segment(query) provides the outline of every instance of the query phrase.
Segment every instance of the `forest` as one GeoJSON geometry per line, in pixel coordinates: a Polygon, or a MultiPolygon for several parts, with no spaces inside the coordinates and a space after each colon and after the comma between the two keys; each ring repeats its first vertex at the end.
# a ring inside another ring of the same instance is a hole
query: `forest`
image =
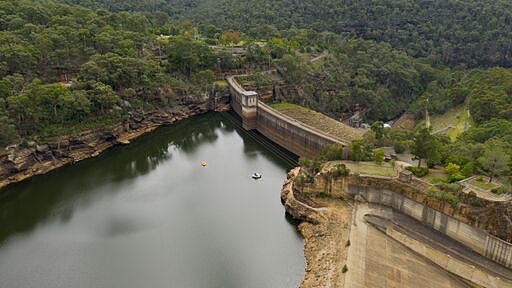
{"type": "Polygon", "coordinates": [[[100,8],[112,11],[129,11],[164,12],[174,18],[189,19],[198,24],[212,24],[224,30],[238,30],[258,38],[270,38],[278,35],[279,31],[291,28],[299,28],[312,29],[318,32],[327,31],[336,33],[348,38],[360,38],[388,43],[393,47],[401,50],[416,58],[423,58],[431,64],[448,64],[452,66],[481,67],[497,66],[512,67],[512,28],[512,2],[507,0],[486,1],[482,0],[468,0],[464,1],[452,0],[439,1],[409,0],[347,0],[343,1],[327,0],[320,1],[316,0],[295,1],[291,0],[263,0],[251,1],[229,0],[146,0],[142,1],[90,0],[60,0],[65,2],[85,5],[92,8],[100,8]]]}
{"type": "Polygon", "coordinates": [[[187,1],[141,0],[137,1],[93,0],[0,0],[0,142],[0,147],[30,141],[43,142],[48,138],[106,126],[122,121],[133,112],[176,106],[186,98],[204,98],[218,83],[216,75],[241,70],[254,72],[275,69],[282,88],[294,91],[293,97],[284,100],[308,107],[337,119],[349,117],[356,110],[365,112],[365,122],[376,124],[361,144],[368,152],[380,146],[394,146],[395,150],[414,149],[413,139],[419,139],[430,151],[415,151],[432,165],[458,165],[461,175],[486,170],[485,159],[505,159],[500,175],[510,175],[512,144],[512,1],[414,1],[410,0],[344,1],[271,1],[207,0],[187,1]],[[423,119],[426,107],[432,115],[444,113],[455,107],[467,107],[472,119],[471,126],[454,140],[420,129],[413,131],[380,130],[382,123],[410,111],[419,120],[423,119]],[[233,56],[230,49],[234,44],[247,51],[244,57],[233,56]],[[327,53],[320,61],[310,62],[311,56],[327,53]]]}

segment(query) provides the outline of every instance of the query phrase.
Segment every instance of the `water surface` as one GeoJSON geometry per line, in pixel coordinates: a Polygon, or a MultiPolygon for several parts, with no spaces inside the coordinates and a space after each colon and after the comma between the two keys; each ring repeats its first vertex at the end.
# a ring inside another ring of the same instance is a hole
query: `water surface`
{"type": "Polygon", "coordinates": [[[248,133],[239,129],[240,123],[230,114],[211,113],[159,129],[134,141],[131,145],[112,149],[96,158],[0,190],[0,288],[112,287],[133,288],[184,287],[189,288],[234,287],[296,287],[302,277],[304,266],[301,240],[293,224],[284,216],[284,210],[279,200],[279,192],[287,171],[296,159],[256,133],[248,133]],[[254,180],[249,177],[255,171],[263,173],[262,180],[254,180]],[[201,161],[207,161],[207,167],[201,167],[201,161]]]}

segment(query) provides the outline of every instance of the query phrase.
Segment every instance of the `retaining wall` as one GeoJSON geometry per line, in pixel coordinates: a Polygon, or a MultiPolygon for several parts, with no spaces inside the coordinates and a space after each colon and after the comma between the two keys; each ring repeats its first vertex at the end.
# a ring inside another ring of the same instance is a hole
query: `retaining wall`
{"type": "Polygon", "coordinates": [[[469,219],[469,211],[463,207],[455,208],[447,203],[428,198],[418,189],[397,179],[366,176],[350,176],[330,180],[323,176],[317,175],[313,184],[309,184],[303,189],[307,193],[316,193],[320,191],[338,197],[344,197],[348,196],[357,200],[387,206],[407,215],[465,245],[476,252],[508,268],[512,268],[512,244],[492,235],[485,230],[476,226],[474,220],[469,219]]]}

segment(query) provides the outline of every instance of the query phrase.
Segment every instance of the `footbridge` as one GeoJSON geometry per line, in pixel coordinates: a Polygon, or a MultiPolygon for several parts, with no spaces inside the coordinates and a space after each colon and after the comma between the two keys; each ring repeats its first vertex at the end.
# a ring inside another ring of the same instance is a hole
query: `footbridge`
{"type": "Polygon", "coordinates": [[[231,98],[230,102],[233,109],[241,118],[243,128],[247,130],[256,130],[269,139],[297,155],[310,158],[314,157],[319,154],[324,146],[330,144],[340,144],[347,147],[351,141],[336,138],[324,132],[296,120],[259,101],[259,96],[257,92],[251,91],[246,91],[236,80],[236,76],[229,76],[227,79],[231,94],[231,98]]]}

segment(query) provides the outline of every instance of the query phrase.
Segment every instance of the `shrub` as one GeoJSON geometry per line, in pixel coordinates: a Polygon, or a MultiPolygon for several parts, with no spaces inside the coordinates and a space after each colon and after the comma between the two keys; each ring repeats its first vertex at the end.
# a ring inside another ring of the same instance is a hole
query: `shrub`
{"type": "Polygon", "coordinates": [[[459,184],[455,183],[441,183],[436,185],[438,188],[444,191],[451,192],[456,192],[460,191],[461,187],[459,184]]]}
{"type": "Polygon", "coordinates": [[[500,195],[508,193],[507,189],[505,187],[501,186],[502,187],[498,187],[491,190],[491,192],[495,194],[500,195]]]}
{"type": "Polygon", "coordinates": [[[430,188],[426,190],[426,194],[428,198],[433,198],[437,197],[437,196],[440,192],[440,190],[434,187],[430,187],[430,188]]]}
{"type": "Polygon", "coordinates": [[[336,178],[349,175],[350,171],[344,164],[337,164],[334,168],[329,171],[330,175],[331,176],[335,178],[336,178]]]}
{"type": "Polygon", "coordinates": [[[345,247],[349,247],[351,244],[350,240],[347,240],[345,247]]]}
{"type": "Polygon", "coordinates": [[[393,146],[395,153],[399,154],[404,153],[407,147],[405,141],[395,141],[393,144],[393,146]]]}
{"type": "Polygon", "coordinates": [[[308,173],[313,174],[313,175],[318,173],[320,171],[321,165],[321,161],[317,159],[313,160],[311,160],[304,158],[301,157],[299,160],[299,165],[303,167],[308,173]]]}
{"type": "Polygon", "coordinates": [[[456,164],[452,163],[448,163],[445,167],[445,171],[449,174],[452,175],[459,172],[460,170],[460,166],[456,164]]]}
{"type": "Polygon", "coordinates": [[[429,174],[429,169],[425,167],[418,167],[410,166],[406,168],[406,169],[411,172],[417,177],[423,177],[429,174]]]}
{"type": "Polygon", "coordinates": [[[301,174],[299,175],[298,175],[295,181],[296,186],[299,187],[304,187],[304,185],[309,184],[314,182],[314,178],[308,175],[301,174]]]}
{"type": "Polygon", "coordinates": [[[385,153],[383,148],[376,148],[378,149],[374,149],[373,154],[373,158],[376,163],[380,165],[384,160],[385,153]]]}
{"type": "Polygon", "coordinates": [[[444,192],[441,197],[444,201],[452,205],[453,205],[459,202],[460,200],[458,196],[449,192],[444,192]]]}
{"type": "Polygon", "coordinates": [[[475,171],[475,162],[467,162],[463,167],[460,172],[466,177],[469,177],[473,175],[475,171]]]}
{"type": "Polygon", "coordinates": [[[466,178],[462,173],[458,172],[453,174],[448,177],[448,182],[452,183],[455,182],[460,181],[466,178]]]}
{"type": "Polygon", "coordinates": [[[342,269],[342,273],[346,273],[348,270],[348,268],[346,264],[345,264],[342,269]]]}
{"type": "Polygon", "coordinates": [[[344,148],[342,145],[336,144],[330,144],[332,145],[327,145],[323,147],[321,152],[319,156],[319,158],[326,161],[330,161],[343,160],[343,154],[344,148]]]}

